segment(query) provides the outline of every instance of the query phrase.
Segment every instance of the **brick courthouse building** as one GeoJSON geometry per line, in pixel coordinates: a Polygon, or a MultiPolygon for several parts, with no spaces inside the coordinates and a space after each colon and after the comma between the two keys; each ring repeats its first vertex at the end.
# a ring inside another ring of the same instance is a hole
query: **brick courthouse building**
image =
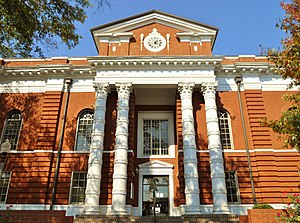
{"type": "Polygon", "coordinates": [[[2,149],[9,139],[11,149],[6,156],[0,183],[1,209],[26,210],[67,210],[67,215],[90,214],[142,216],[152,214],[152,179],[156,178],[156,214],[174,216],[211,213],[226,214],[231,213],[245,215],[254,202],[271,204],[274,208],[282,208],[284,201],[283,191],[299,191],[299,151],[282,148],[282,143],[272,131],[259,123],[264,118],[275,119],[290,106],[281,100],[289,82],[272,73],[272,67],[266,57],[246,55],[242,56],[221,56],[211,55],[216,40],[218,28],[158,11],[151,11],[90,29],[91,31],[99,56],[76,58],[57,57],[42,59],[1,59],[0,76],[0,124],[2,149]]]}

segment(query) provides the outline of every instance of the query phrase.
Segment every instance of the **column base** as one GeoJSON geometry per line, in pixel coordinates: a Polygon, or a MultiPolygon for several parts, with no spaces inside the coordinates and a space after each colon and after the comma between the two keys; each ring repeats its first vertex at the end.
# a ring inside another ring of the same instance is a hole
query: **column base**
{"type": "Polygon", "coordinates": [[[127,211],[125,207],[120,207],[112,206],[111,208],[110,215],[121,216],[125,216],[127,215],[127,211]]]}
{"type": "Polygon", "coordinates": [[[185,215],[198,215],[202,214],[201,212],[201,208],[199,207],[189,206],[188,208],[186,205],[185,210],[185,215]]]}
{"type": "Polygon", "coordinates": [[[231,213],[227,205],[225,206],[215,206],[214,204],[213,209],[213,214],[231,214],[231,213]]]}
{"type": "Polygon", "coordinates": [[[86,215],[100,215],[100,207],[98,206],[85,206],[84,209],[83,214],[86,215]]]}

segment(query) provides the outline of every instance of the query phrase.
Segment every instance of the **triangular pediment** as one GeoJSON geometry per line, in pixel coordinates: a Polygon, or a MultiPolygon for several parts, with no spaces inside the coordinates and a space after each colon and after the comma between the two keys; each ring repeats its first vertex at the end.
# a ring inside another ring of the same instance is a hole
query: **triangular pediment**
{"type": "MultiPolygon", "coordinates": [[[[90,29],[100,56],[102,51],[107,49],[103,48],[106,42],[110,47],[115,43],[121,44],[133,40],[137,43],[142,40],[141,34],[145,37],[155,30],[156,30],[167,39],[166,35],[169,35],[171,40],[175,38],[179,40],[179,42],[190,42],[201,43],[201,41],[209,41],[211,50],[213,46],[218,32],[218,28],[198,22],[159,11],[155,10],[150,11],[102,25],[90,29]],[[167,31],[169,33],[163,33],[167,31]]],[[[119,50],[115,47],[114,53],[119,50]]],[[[141,55],[141,53],[133,53],[136,55],[141,55]]],[[[111,55],[114,55],[113,51],[111,55]]]]}
{"type": "Polygon", "coordinates": [[[172,164],[157,160],[152,160],[150,161],[139,165],[140,170],[141,169],[146,168],[146,169],[155,168],[173,168],[173,165],[172,164]]]}
{"type": "Polygon", "coordinates": [[[136,15],[109,23],[92,28],[91,31],[93,34],[100,33],[118,33],[127,32],[134,29],[151,24],[157,23],[178,29],[184,32],[190,32],[208,34],[216,34],[218,28],[202,23],[191,20],[156,10],[152,10],[147,12],[136,15]]]}

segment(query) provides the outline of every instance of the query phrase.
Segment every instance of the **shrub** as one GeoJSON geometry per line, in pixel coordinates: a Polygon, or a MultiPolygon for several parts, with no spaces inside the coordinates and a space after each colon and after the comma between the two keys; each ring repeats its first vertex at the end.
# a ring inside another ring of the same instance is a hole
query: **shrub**
{"type": "Polygon", "coordinates": [[[299,223],[300,221],[300,194],[289,194],[288,197],[290,201],[291,202],[286,205],[285,204],[284,210],[280,213],[278,213],[276,219],[278,222],[291,223],[299,223]]]}
{"type": "Polygon", "coordinates": [[[274,209],[271,205],[267,204],[258,204],[254,205],[252,209],[274,209]]]}

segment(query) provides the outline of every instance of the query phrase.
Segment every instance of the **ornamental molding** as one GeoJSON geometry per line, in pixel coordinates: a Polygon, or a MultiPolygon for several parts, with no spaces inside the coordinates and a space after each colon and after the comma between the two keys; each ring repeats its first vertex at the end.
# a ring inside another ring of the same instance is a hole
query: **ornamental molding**
{"type": "Polygon", "coordinates": [[[207,94],[214,94],[216,93],[217,85],[218,87],[218,83],[217,81],[215,82],[203,82],[201,85],[201,92],[206,95],[207,94]]]}
{"type": "Polygon", "coordinates": [[[165,162],[157,160],[152,160],[154,161],[151,161],[138,165],[139,169],[157,168],[166,168],[170,169],[169,168],[173,169],[175,167],[172,164],[165,162]]]}
{"type": "MultiPolygon", "coordinates": [[[[55,77],[74,76],[95,76],[95,72],[90,65],[82,66],[64,65],[54,64],[50,64],[52,65],[48,65],[26,66],[14,66],[10,67],[2,66],[0,68],[0,77],[14,77],[19,78],[25,77],[23,78],[34,77],[49,77],[51,74],[51,77],[55,77]]],[[[19,61],[22,62],[24,61],[19,61]]]]}
{"type": "Polygon", "coordinates": [[[215,72],[218,74],[228,75],[233,74],[237,75],[238,74],[249,73],[268,74],[272,74],[272,73],[274,69],[272,64],[265,62],[236,62],[232,64],[223,64],[220,66],[216,67],[215,72]]]}
{"type": "Polygon", "coordinates": [[[182,82],[178,83],[178,91],[183,97],[186,93],[189,97],[192,94],[195,86],[195,83],[193,82],[182,82]]]}
{"type": "Polygon", "coordinates": [[[128,69],[133,70],[142,69],[140,70],[149,69],[168,69],[172,70],[195,69],[203,68],[208,69],[214,69],[222,63],[222,57],[204,57],[191,56],[187,57],[118,57],[120,58],[112,57],[89,57],[88,60],[91,66],[96,69],[103,70],[113,70],[128,69]]]}
{"type": "Polygon", "coordinates": [[[132,93],[132,83],[128,82],[124,83],[115,83],[115,86],[118,93],[118,95],[130,95],[128,94],[132,93]]]}
{"type": "Polygon", "coordinates": [[[132,37],[133,37],[133,33],[131,32],[123,32],[119,33],[97,33],[93,36],[99,40],[99,42],[118,43],[125,42],[129,42],[132,37]]]}
{"type": "Polygon", "coordinates": [[[94,86],[96,92],[99,93],[103,94],[107,96],[108,93],[110,93],[110,87],[108,82],[101,83],[97,82],[94,82],[93,86],[94,86]]]}

